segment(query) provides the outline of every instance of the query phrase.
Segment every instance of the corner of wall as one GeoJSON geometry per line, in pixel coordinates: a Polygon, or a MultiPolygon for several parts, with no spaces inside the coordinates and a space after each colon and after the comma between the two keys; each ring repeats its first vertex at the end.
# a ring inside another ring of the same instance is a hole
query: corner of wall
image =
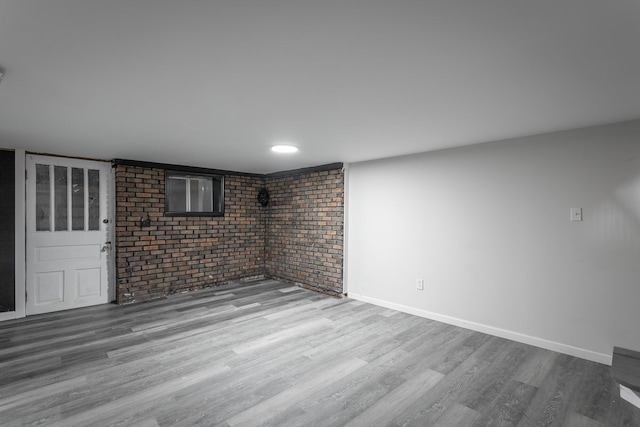
{"type": "Polygon", "coordinates": [[[325,170],[314,170],[294,171],[289,174],[279,174],[267,177],[266,183],[272,197],[267,212],[266,231],[266,272],[269,277],[319,292],[335,296],[343,296],[344,208],[344,173],[341,164],[335,164],[325,170]]]}

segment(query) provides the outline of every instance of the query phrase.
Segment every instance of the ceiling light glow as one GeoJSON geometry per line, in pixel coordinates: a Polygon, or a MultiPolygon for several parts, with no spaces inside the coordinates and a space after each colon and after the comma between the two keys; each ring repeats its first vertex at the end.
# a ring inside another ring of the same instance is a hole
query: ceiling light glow
{"type": "Polygon", "coordinates": [[[296,146],[288,144],[277,144],[279,145],[275,145],[271,148],[273,152],[280,153],[293,153],[298,151],[298,149],[296,146]]]}

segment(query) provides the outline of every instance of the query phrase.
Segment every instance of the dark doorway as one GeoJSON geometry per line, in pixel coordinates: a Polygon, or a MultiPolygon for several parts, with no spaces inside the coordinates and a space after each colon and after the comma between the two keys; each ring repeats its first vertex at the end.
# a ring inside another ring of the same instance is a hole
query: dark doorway
{"type": "Polygon", "coordinates": [[[6,151],[0,150],[0,312],[15,311],[15,153],[11,151],[6,151]]]}

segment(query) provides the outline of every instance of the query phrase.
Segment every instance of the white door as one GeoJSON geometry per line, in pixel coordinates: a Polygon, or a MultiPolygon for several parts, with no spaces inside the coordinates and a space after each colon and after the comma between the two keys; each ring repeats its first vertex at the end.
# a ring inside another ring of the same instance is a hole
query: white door
{"type": "Polygon", "coordinates": [[[30,315],[105,303],[109,302],[108,285],[108,273],[110,246],[109,237],[108,200],[110,173],[110,163],[44,156],[28,155],[26,163],[27,173],[26,189],[27,243],[27,289],[26,314],[30,315]]]}

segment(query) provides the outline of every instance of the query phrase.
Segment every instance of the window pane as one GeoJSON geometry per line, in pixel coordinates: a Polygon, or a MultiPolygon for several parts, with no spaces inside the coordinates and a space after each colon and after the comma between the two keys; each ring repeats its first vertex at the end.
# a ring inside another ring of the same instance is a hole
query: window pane
{"type": "Polygon", "coordinates": [[[208,178],[192,178],[190,181],[190,201],[191,203],[189,211],[194,212],[210,212],[213,210],[212,197],[213,188],[212,183],[212,179],[208,178]]]}
{"type": "Polygon", "coordinates": [[[197,179],[189,179],[190,191],[190,205],[187,211],[201,211],[201,203],[199,195],[199,185],[197,179]]]}
{"type": "Polygon", "coordinates": [[[50,169],[48,165],[36,164],[36,231],[50,231],[50,169]]]}
{"type": "Polygon", "coordinates": [[[201,190],[201,194],[202,208],[199,210],[203,212],[207,212],[213,211],[213,179],[200,179],[199,182],[201,190]]]}
{"type": "Polygon", "coordinates": [[[212,202],[213,210],[221,212],[223,211],[224,188],[223,187],[222,180],[218,179],[214,179],[212,182],[213,188],[213,198],[212,202]]]}
{"type": "Polygon", "coordinates": [[[89,217],[89,230],[100,230],[100,174],[99,170],[89,170],[88,172],[88,196],[89,198],[88,203],[89,207],[88,211],[89,217]]]}
{"type": "Polygon", "coordinates": [[[68,230],[68,213],[67,215],[68,207],[68,197],[67,168],[60,166],[54,166],[54,177],[55,181],[54,190],[54,200],[55,230],[68,230]]]}
{"type": "Polygon", "coordinates": [[[85,186],[84,179],[84,169],[78,168],[72,168],[72,230],[85,230],[84,217],[85,186]]]}
{"type": "Polygon", "coordinates": [[[223,216],[223,210],[222,196],[223,192],[223,176],[203,174],[203,175],[172,171],[166,173],[165,186],[165,205],[166,211],[169,215],[176,216],[182,214],[189,216],[223,216]]]}
{"type": "Polygon", "coordinates": [[[167,180],[166,196],[168,203],[168,210],[171,212],[184,212],[187,210],[186,197],[186,188],[187,180],[179,178],[170,177],[167,180]]]}

